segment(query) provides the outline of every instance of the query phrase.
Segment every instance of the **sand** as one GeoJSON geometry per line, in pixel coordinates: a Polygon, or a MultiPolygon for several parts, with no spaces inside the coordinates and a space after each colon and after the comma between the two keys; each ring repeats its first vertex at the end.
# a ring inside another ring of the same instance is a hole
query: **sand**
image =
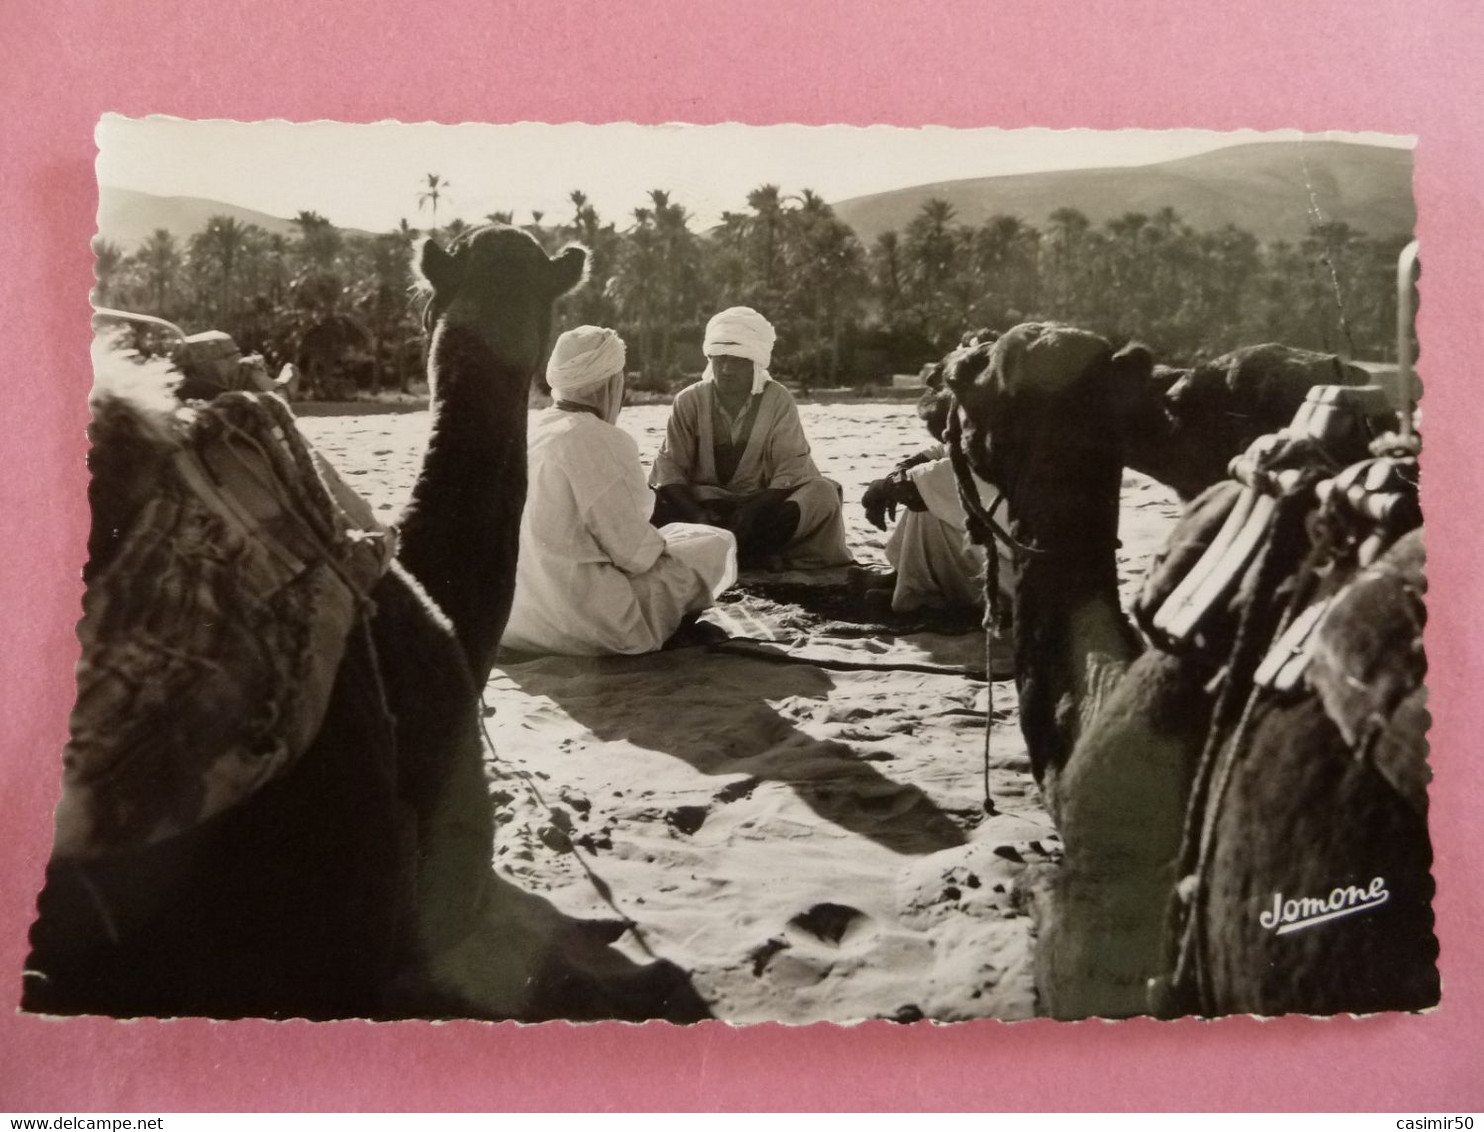
{"type": "MultiPolygon", "coordinates": [[[[491,860],[502,877],[574,918],[632,923],[611,946],[638,963],[665,957],[683,970],[716,1017],[738,1023],[1031,1017],[1035,1011],[1032,924],[1022,886],[1029,868],[1055,866],[1061,845],[1038,796],[1019,729],[1013,680],[989,685],[994,717],[988,761],[992,814],[984,809],[983,635],[967,626],[917,619],[881,625],[852,607],[836,570],[815,576],[749,577],[709,618],[744,642],[601,660],[502,656],[485,691],[498,830],[491,860]]],[[[801,404],[818,465],[845,488],[847,529],[859,562],[882,565],[884,534],[869,526],[857,502],[865,483],[929,441],[907,403],[801,404]]],[[[404,505],[420,464],[428,415],[416,413],[306,417],[303,430],[388,520],[404,505]]],[[[1131,472],[1124,480],[1120,573],[1126,602],[1179,512],[1174,495],[1131,472]]],[[[648,462],[659,445],[668,409],[638,405],[620,418],[648,462]]]]}

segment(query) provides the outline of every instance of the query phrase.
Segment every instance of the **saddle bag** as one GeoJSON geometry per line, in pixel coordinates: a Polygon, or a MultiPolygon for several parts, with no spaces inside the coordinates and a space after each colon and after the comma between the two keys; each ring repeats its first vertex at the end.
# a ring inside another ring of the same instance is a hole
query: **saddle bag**
{"type": "Polygon", "coordinates": [[[199,407],[163,412],[106,392],[94,398],[95,443],[107,442],[101,427],[130,427],[134,438],[147,437],[151,450],[131,497],[142,500],[85,593],[78,634],[82,649],[56,823],[54,857],[87,860],[164,840],[236,805],[294,765],[318,733],[349,634],[369,609],[368,594],[395,554],[394,538],[301,435],[285,402],[269,393],[228,392],[199,407]]]}

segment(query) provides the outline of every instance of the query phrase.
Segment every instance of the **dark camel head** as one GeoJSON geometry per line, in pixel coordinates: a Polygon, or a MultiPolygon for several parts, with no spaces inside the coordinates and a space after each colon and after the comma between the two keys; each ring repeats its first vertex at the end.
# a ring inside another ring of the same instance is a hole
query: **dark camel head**
{"type": "Polygon", "coordinates": [[[430,333],[441,327],[462,327],[477,333],[501,364],[528,376],[540,365],[550,333],[552,306],[556,299],[579,284],[585,275],[588,251],[572,244],[554,257],[549,256],[531,234],[501,223],[478,227],[457,237],[446,250],[430,239],[422,243],[417,258],[417,271],[429,292],[425,322],[430,333]]]}
{"type": "Polygon", "coordinates": [[[1021,540],[1050,550],[1085,546],[1105,550],[1115,536],[1123,454],[1110,395],[1111,377],[1148,364],[1147,352],[1138,350],[1114,356],[1108,342],[1095,334],[1062,325],[1030,323],[1013,328],[994,341],[958,350],[946,362],[946,383],[959,404],[958,422],[965,451],[975,472],[1004,491],[1021,540]]]}
{"type": "Polygon", "coordinates": [[[1288,426],[1311,388],[1317,385],[1364,385],[1370,380],[1366,372],[1333,356],[1271,344],[1243,348],[1183,370],[1157,366],[1141,372],[1127,371],[1115,382],[1114,401],[1128,466],[1173,488],[1187,501],[1226,476],[1229,462],[1259,437],[1288,426]]]}
{"type": "MultiPolygon", "coordinates": [[[[954,403],[952,394],[945,386],[946,366],[953,353],[925,368],[923,374],[925,389],[916,406],[916,414],[933,438],[940,442],[944,442],[948,418],[954,403]]],[[[966,331],[961,337],[959,350],[993,343],[999,336],[998,332],[988,328],[966,331]]]]}
{"type": "Polygon", "coordinates": [[[948,418],[954,403],[952,395],[941,383],[941,362],[938,367],[940,376],[938,386],[928,388],[920,397],[916,407],[916,414],[932,437],[939,442],[944,441],[948,418]]]}

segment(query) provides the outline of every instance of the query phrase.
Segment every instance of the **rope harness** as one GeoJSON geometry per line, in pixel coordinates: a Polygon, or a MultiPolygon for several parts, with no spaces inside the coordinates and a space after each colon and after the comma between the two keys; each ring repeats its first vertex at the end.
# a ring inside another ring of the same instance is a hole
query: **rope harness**
{"type": "MultiPolygon", "coordinates": [[[[564,851],[569,852],[583,870],[593,889],[621,920],[640,948],[652,959],[657,960],[661,958],[652,948],[638,923],[617,904],[611,885],[599,875],[579,849],[575,841],[556,820],[554,807],[548,802],[531,774],[522,768],[503,763],[499,758],[496,746],[485,722],[486,718],[495,715],[494,709],[488,706],[481,693],[476,715],[482,738],[492,765],[506,768],[501,772],[504,778],[518,778],[524,785],[536,803],[551,819],[552,827],[562,830],[565,840],[564,851]]],[[[498,840],[498,824],[496,824],[496,840],[498,840]]]]}
{"type": "Polygon", "coordinates": [[[990,770],[992,758],[993,704],[992,653],[993,633],[1001,622],[1000,566],[997,542],[1008,548],[1018,564],[1023,557],[1039,551],[1019,542],[992,517],[1004,495],[1000,490],[989,507],[985,509],[962,439],[962,427],[957,396],[951,396],[944,435],[946,440],[958,496],[966,517],[965,528],[968,539],[985,550],[985,577],[984,654],[986,695],[985,722],[982,749],[982,774],[983,808],[988,816],[998,812],[991,795],[990,770]]]}

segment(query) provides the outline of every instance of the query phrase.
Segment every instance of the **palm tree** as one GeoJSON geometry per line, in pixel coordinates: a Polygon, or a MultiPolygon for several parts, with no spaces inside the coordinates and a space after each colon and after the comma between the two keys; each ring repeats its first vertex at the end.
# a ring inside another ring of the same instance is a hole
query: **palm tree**
{"type": "Polygon", "coordinates": [[[748,193],[747,203],[757,216],[752,229],[757,239],[757,286],[764,303],[769,305],[775,291],[776,281],[781,273],[778,262],[779,232],[783,220],[782,195],[778,185],[764,184],[748,193]]]}
{"type": "Polygon", "coordinates": [[[267,247],[270,268],[269,285],[269,299],[274,308],[279,308],[284,305],[291,280],[291,274],[288,263],[291,248],[287,237],[280,233],[274,233],[269,236],[267,247]]]}
{"type": "Polygon", "coordinates": [[[95,258],[94,268],[96,283],[94,290],[94,300],[98,306],[108,306],[112,298],[111,292],[119,274],[125,263],[125,254],[119,245],[98,236],[93,239],[92,248],[95,258]]]}
{"type": "Polygon", "coordinates": [[[403,344],[415,326],[409,315],[408,292],[412,282],[410,245],[398,231],[372,237],[358,237],[355,241],[360,267],[352,291],[352,304],[363,315],[372,344],[372,390],[381,388],[387,362],[392,361],[396,368],[398,387],[405,390],[407,381],[403,344]]]}
{"type": "Polygon", "coordinates": [[[1062,207],[1049,214],[1046,236],[1052,252],[1049,262],[1050,276],[1046,290],[1051,298],[1053,306],[1052,314],[1059,318],[1075,321],[1079,315],[1077,305],[1081,295],[1080,280],[1087,270],[1083,258],[1091,224],[1086,215],[1074,208],[1062,207]]]}
{"type": "Polygon", "coordinates": [[[706,276],[711,305],[727,306],[739,301],[748,293],[751,270],[748,252],[752,220],[746,213],[723,211],[719,226],[710,233],[706,243],[706,276]]]}
{"type": "Polygon", "coordinates": [[[792,339],[794,365],[800,371],[835,379],[840,369],[841,342],[847,321],[851,320],[868,288],[869,279],[865,269],[865,252],[852,230],[837,218],[829,204],[811,189],[803,189],[797,200],[797,208],[784,212],[781,229],[786,277],[782,310],[788,313],[779,335],[792,339]]]}
{"type": "Polygon", "coordinates": [[[663,238],[666,258],[665,313],[666,322],[662,347],[662,354],[666,368],[673,367],[673,342],[676,331],[693,319],[697,311],[700,282],[699,246],[689,227],[690,215],[683,205],[669,202],[668,195],[655,191],[652,196],[656,206],[657,224],[663,238]]]}
{"type": "Polygon", "coordinates": [[[181,256],[174,236],[167,228],[157,228],[145,241],[136,256],[142,270],[153,313],[164,318],[170,291],[181,269],[181,256]]]}
{"type": "Polygon", "coordinates": [[[950,226],[954,216],[953,205],[940,198],[931,198],[923,203],[917,216],[909,223],[903,248],[909,297],[919,325],[938,346],[944,348],[956,340],[963,328],[955,324],[961,316],[954,306],[952,290],[960,265],[962,243],[959,234],[950,226]]]}
{"type": "Polygon", "coordinates": [[[437,213],[439,201],[450,186],[449,182],[435,173],[427,173],[425,177],[426,188],[419,192],[419,211],[426,204],[431,206],[432,230],[437,231],[437,213]]]}
{"type": "Polygon", "coordinates": [[[295,217],[293,223],[299,228],[300,236],[298,252],[307,270],[322,273],[331,272],[344,245],[343,236],[328,219],[313,211],[301,210],[295,217]]]}
{"type": "Polygon", "coordinates": [[[1003,329],[1035,306],[1036,258],[1037,232],[1016,216],[997,214],[989,218],[974,235],[973,252],[983,286],[982,315],[997,328],[1003,329]]]}
{"type": "Polygon", "coordinates": [[[248,228],[231,216],[217,215],[210,218],[204,228],[193,237],[191,248],[193,259],[197,259],[218,280],[219,296],[215,317],[218,326],[230,322],[233,314],[234,298],[233,285],[235,281],[241,256],[249,237],[248,228]]]}
{"type": "Polygon", "coordinates": [[[662,252],[652,210],[640,206],[634,210],[635,225],[626,235],[619,248],[618,260],[607,286],[607,294],[616,304],[622,318],[634,326],[638,356],[646,368],[655,368],[658,359],[652,343],[653,327],[659,316],[661,287],[660,283],[662,252]]]}
{"type": "Polygon", "coordinates": [[[904,314],[905,302],[905,274],[903,266],[900,236],[896,230],[889,230],[878,234],[871,256],[873,280],[881,310],[881,321],[888,330],[897,329],[904,314]]]}

